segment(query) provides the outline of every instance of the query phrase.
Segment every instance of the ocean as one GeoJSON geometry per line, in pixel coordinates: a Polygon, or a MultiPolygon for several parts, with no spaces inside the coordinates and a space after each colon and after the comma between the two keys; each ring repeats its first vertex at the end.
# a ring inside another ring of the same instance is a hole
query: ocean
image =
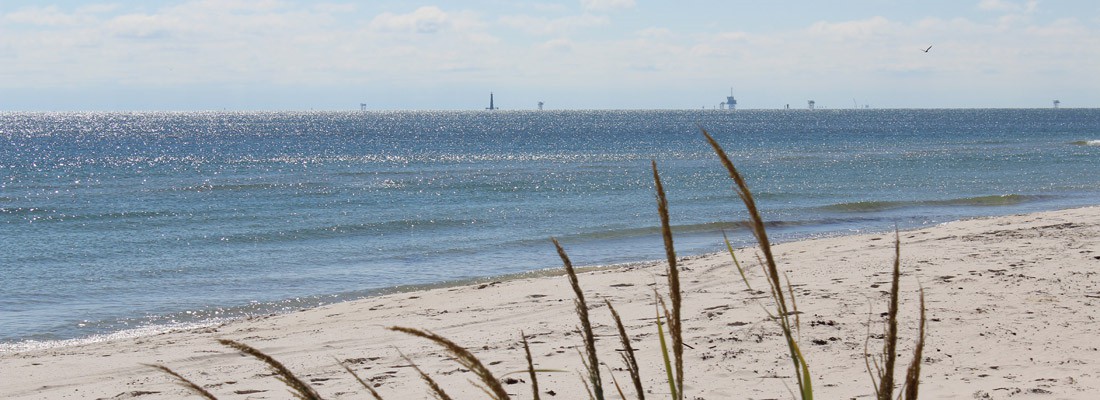
{"type": "Polygon", "coordinates": [[[482,280],[561,267],[550,238],[559,239],[577,265],[605,265],[663,259],[650,162],[656,161],[668,194],[678,253],[688,255],[723,250],[722,231],[737,245],[751,245],[751,235],[740,224],[747,218],[724,170],[700,133],[703,127],[720,141],[749,182],[775,241],[911,228],[961,219],[1100,204],[1100,109],[979,109],[973,110],[763,110],[625,111],[0,113],[0,352],[143,333],[289,311],[415,287],[482,280]]]}

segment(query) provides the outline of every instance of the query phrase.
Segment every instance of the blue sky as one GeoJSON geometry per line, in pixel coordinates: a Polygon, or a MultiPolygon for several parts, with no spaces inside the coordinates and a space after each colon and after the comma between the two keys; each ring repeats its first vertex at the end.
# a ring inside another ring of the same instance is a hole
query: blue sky
{"type": "Polygon", "coordinates": [[[803,108],[809,98],[826,108],[853,108],[1048,107],[1058,98],[1064,107],[1100,107],[1100,2],[1089,0],[850,0],[784,2],[599,0],[528,2],[486,0],[418,2],[406,1],[321,2],[264,0],[126,1],[3,1],[0,5],[0,110],[351,110],[365,102],[370,109],[484,109],[490,90],[503,109],[534,109],[540,100],[550,109],[692,109],[716,107],[732,89],[741,108],[803,108]]]}

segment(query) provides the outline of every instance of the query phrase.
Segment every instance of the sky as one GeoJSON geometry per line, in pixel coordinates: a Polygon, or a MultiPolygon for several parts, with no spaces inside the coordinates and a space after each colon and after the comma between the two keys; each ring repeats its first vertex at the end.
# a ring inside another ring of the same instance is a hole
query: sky
{"type": "Polygon", "coordinates": [[[508,110],[533,110],[541,100],[547,109],[693,109],[718,107],[732,91],[740,109],[804,108],[812,98],[819,108],[1046,108],[1059,99],[1063,107],[1100,107],[1100,0],[947,0],[717,1],[585,0],[561,1],[443,0],[431,2],[378,0],[362,1],[196,0],[160,1],[48,1],[0,0],[0,111],[358,110],[363,103],[370,110],[484,110],[493,92],[496,106],[508,110]]]}

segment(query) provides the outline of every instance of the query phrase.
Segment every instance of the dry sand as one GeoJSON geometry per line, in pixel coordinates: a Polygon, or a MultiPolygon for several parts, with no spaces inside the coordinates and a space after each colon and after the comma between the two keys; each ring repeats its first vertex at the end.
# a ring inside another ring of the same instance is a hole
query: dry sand
{"type": "MultiPolygon", "coordinates": [[[[286,399],[292,396],[261,363],[216,343],[219,338],[238,340],[268,352],[313,385],[323,397],[334,399],[371,398],[336,362],[342,360],[372,382],[386,399],[430,398],[426,388],[397,351],[404,352],[457,398],[485,398],[470,382],[474,378],[428,341],[383,329],[395,325],[429,329],[473,350],[499,376],[507,376],[505,388],[517,398],[532,398],[525,367],[519,332],[528,334],[537,368],[564,370],[539,375],[542,399],[587,399],[578,373],[581,367],[572,294],[563,275],[396,294],[317,308],[291,314],[254,318],[208,328],[43,350],[0,354],[0,397],[10,399],[70,398],[151,399],[183,398],[190,395],[167,376],[142,365],[165,364],[223,399],[286,399]]],[[[918,282],[927,293],[929,323],[921,390],[922,398],[1004,398],[1093,399],[1100,393],[1100,310],[1100,207],[955,222],[901,234],[903,274],[899,372],[909,362],[916,333],[918,282]]],[[[803,348],[811,368],[817,399],[873,398],[864,360],[865,337],[881,333],[893,247],[893,233],[837,237],[782,244],[775,247],[782,269],[788,272],[798,297],[803,348]]],[[[792,369],[778,327],[765,316],[770,298],[745,288],[726,253],[688,258],[683,265],[687,399],[791,399],[792,369]]],[[[627,376],[615,351],[619,347],[608,310],[596,299],[609,298],[621,314],[636,345],[649,398],[668,398],[654,322],[653,287],[666,292],[662,263],[585,272],[579,278],[591,305],[605,379],[609,367],[632,399],[627,376]]],[[[739,258],[751,266],[748,279],[755,289],[767,286],[751,248],[739,250],[739,258]]],[[[872,352],[882,341],[870,340],[872,352]]]]}

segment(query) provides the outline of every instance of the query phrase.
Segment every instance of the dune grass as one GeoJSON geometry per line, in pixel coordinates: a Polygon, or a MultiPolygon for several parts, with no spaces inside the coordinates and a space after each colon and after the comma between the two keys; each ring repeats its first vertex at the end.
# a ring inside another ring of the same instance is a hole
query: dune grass
{"type": "Polygon", "coordinates": [[[444,389],[429,375],[422,370],[417,364],[408,357],[402,353],[400,355],[417,373],[429,388],[437,400],[452,400],[452,397],[448,395],[444,389]]]}
{"type": "Polygon", "coordinates": [[[475,374],[479,379],[482,385],[481,389],[493,400],[504,400],[510,398],[501,383],[475,355],[465,348],[443,337],[428,331],[412,328],[394,326],[387,329],[394,331],[404,333],[429,340],[442,347],[454,357],[458,363],[475,374]]]}
{"type": "Polygon", "coordinates": [[[565,251],[557,240],[551,238],[563,263],[572,288],[576,297],[575,302],[576,311],[580,320],[581,327],[580,331],[583,336],[585,353],[585,358],[581,359],[588,374],[588,384],[593,391],[593,397],[597,400],[604,400],[602,381],[600,374],[597,350],[595,344],[595,338],[589,316],[587,304],[571,261],[565,251]]]}
{"type": "MultiPolygon", "coordinates": [[[[894,373],[897,356],[897,341],[898,287],[900,279],[900,237],[895,230],[895,259],[893,266],[887,320],[884,326],[884,339],[883,350],[873,361],[875,368],[872,372],[868,363],[868,371],[872,376],[872,381],[875,391],[877,400],[892,400],[896,383],[894,373]]],[[[919,319],[918,338],[914,348],[913,358],[906,372],[901,391],[903,399],[917,399],[919,390],[919,375],[925,337],[926,315],[923,287],[919,294],[920,315],[919,319]]]]}
{"type": "Polygon", "coordinates": [[[383,400],[382,396],[373,387],[373,386],[360,377],[353,369],[346,364],[342,362],[337,361],[340,366],[347,372],[354,377],[355,380],[364,388],[369,392],[374,400],[383,400]]]}
{"type": "Polygon", "coordinates": [[[270,369],[276,374],[277,379],[284,383],[295,397],[302,400],[321,400],[321,396],[308,384],[300,379],[284,365],[265,353],[251,346],[233,340],[221,339],[219,343],[237,350],[244,354],[251,356],[267,364],[270,369]]]}
{"type": "Polygon", "coordinates": [[[166,366],[155,364],[146,364],[146,366],[156,369],[174,378],[178,384],[186,389],[190,392],[208,400],[216,400],[215,396],[204,388],[187,379],[166,366]]]}
{"type": "Polygon", "coordinates": [[[634,348],[623,324],[621,318],[608,299],[604,299],[605,303],[615,322],[621,345],[624,349],[619,353],[623,363],[628,372],[637,396],[638,400],[644,400],[644,390],[636,357],[634,348]]]}
{"type": "MultiPolygon", "coordinates": [[[[756,249],[764,255],[757,257],[769,286],[770,297],[774,303],[764,310],[782,333],[797,389],[791,396],[811,400],[814,394],[810,368],[799,341],[800,324],[795,296],[789,277],[780,273],[764,223],[747,183],[720,145],[704,128],[700,130],[734,183],[733,189],[745,206],[749,219],[748,225],[757,243],[756,249]]],[[[667,299],[654,288],[655,325],[671,400],[682,400],[686,397],[684,385],[685,372],[682,318],[683,298],[667,200],[656,162],[651,162],[657,206],[667,259],[667,299]]],[[[896,390],[894,372],[897,361],[897,336],[900,270],[900,238],[895,234],[895,254],[882,352],[874,356],[864,353],[876,398],[880,400],[892,400],[896,390]]],[[[584,371],[581,382],[592,400],[605,400],[605,389],[588,304],[573,265],[565,250],[556,239],[551,239],[560,257],[575,298],[574,305],[584,352],[578,350],[584,371]]],[[[478,378],[476,384],[489,399],[502,400],[511,398],[497,377],[468,349],[441,336],[422,329],[395,326],[386,329],[429,340],[447,351],[455,361],[478,378]]],[[[318,393],[272,357],[250,346],[230,340],[218,340],[223,344],[266,363],[280,381],[299,399],[322,399],[318,393]]],[[[619,315],[609,300],[603,299],[614,321],[622,348],[619,353],[637,399],[644,400],[646,391],[642,381],[634,347],[619,315]]],[[[926,327],[926,315],[923,288],[920,292],[919,336],[898,397],[907,400],[917,400],[926,327]]],[[[163,365],[149,365],[171,377],[194,394],[210,399],[216,399],[213,394],[163,365]]],[[[523,347],[534,400],[540,400],[537,373],[548,372],[535,369],[526,335],[520,332],[523,347]]],[[[429,387],[433,396],[442,400],[451,398],[434,380],[405,355],[401,354],[429,387]]],[[[744,270],[723,231],[723,238],[739,275],[748,290],[752,290],[744,270]]],[[[382,400],[382,395],[346,365],[339,364],[377,400],[382,400]]],[[[616,392],[622,399],[628,397],[611,370],[607,367],[616,392]]]]}
{"type": "Polygon", "coordinates": [[[531,380],[532,392],[533,400],[540,400],[539,389],[536,370],[534,366],[533,359],[531,355],[529,344],[525,335],[521,330],[521,337],[528,369],[527,371],[531,380]]]}
{"type": "Polygon", "coordinates": [[[673,398],[677,400],[683,400],[683,388],[684,374],[683,351],[684,347],[681,324],[682,294],[680,286],[679,271],[675,251],[667,200],[657,167],[656,160],[651,163],[657,199],[658,214],[661,222],[661,232],[665,248],[668,265],[666,272],[668,283],[669,298],[671,305],[671,313],[666,312],[666,320],[669,326],[669,335],[671,339],[675,378],[674,383],[669,384],[673,387],[673,398]]]}
{"type": "Polygon", "coordinates": [[[702,133],[715,152],[724,167],[735,184],[734,190],[744,204],[750,218],[750,228],[758,243],[759,250],[763,253],[765,262],[764,267],[769,284],[771,295],[775,302],[775,314],[771,315],[773,320],[777,322],[786,340],[800,395],[803,400],[813,399],[809,367],[801,352],[800,347],[792,329],[790,312],[787,303],[793,301],[793,293],[789,298],[784,292],[779,272],[772,249],[771,243],[766,231],[765,225],[746,181],[734,165],[720,144],[703,128],[702,133]]]}

